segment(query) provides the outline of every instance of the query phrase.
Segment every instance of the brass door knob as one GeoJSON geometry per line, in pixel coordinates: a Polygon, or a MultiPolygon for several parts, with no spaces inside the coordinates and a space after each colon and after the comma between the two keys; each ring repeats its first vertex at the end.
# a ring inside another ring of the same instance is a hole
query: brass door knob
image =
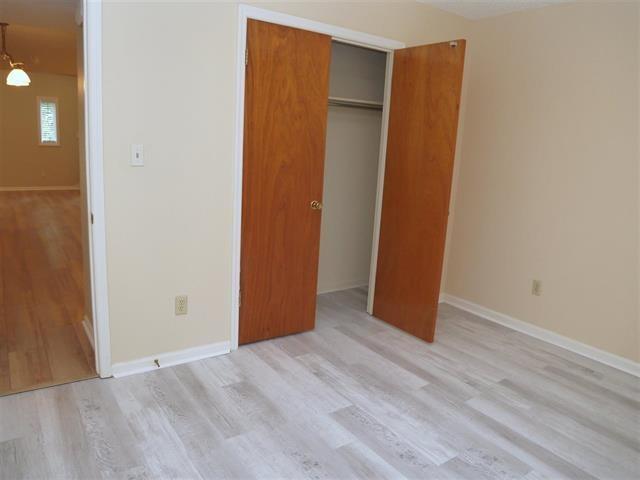
{"type": "Polygon", "coordinates": [[[314,200],[310,202],[311,209],[316,210],[321,210],[322,208],[322,204],[320,201],[314,200]]]}

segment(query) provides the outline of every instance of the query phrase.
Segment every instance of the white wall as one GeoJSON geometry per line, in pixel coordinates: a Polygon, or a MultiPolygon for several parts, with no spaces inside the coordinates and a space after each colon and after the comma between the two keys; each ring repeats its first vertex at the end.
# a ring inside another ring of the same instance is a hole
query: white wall
{"type": "MultiPolygon", "coordinates": [[[[237,16],[237,5],[230,3],[125,3],[108,0],[103,7],[104,150],[109,301],[113,362],[121,362],[156,354],[230,339],[231,305],[232,175],[234,147],[237,16]],[[130,143],[145,144],[146,167],[136,169],[128,166],[130,143]],[[173,316],[173,299],[176,294],[189,294],[189,316],[173,316]],[[131,70],[135,75],[122,74],[131,70]]],[[[469,22],[419,3],[351,3],[301,2],[269,4],[269,8],[414,44],[429,43],[463,37],[469,22]]]]}
{"type": "Polygon", "coordinates": [[[387,53],[337,42],[332,42],[332,47],[330,73],[330,96],[382,102],[384,95],[386,59],[387,53]]]}
{"type": "Polygon", "coordinates": [[[376,111],[341,107],[330,107],[328,115],[322,219],[318,281],[318,293],[333,291],[368,284],[372,242],[381,120],[381,112],[376,111]]]}
{"type": "Polygon", "coordinates": [[[638,336],[638,214],[638,101],[639,75],[638,4],[602,4],[585,2],[538,9],[475,22],[468,45],[468,96],[458,184],[446,282],[446,292],[601,349],[636,361],[640,360],[638,336]],[[542,280],[542,297],[531,296],[531,280],[542,280]]]}
{"type": "MultiPolygon", "coordinates": [[[[382,111],[340,106],[329,106],[324,171],[323,203],[318,282],[318,292],[333,291],[368,284],[370,265],[382,115],[382,111]]],[[[351,98],[382,102],[384,92],[386,54],[333,42],[330,76],[330,96],[351,98]]]]}

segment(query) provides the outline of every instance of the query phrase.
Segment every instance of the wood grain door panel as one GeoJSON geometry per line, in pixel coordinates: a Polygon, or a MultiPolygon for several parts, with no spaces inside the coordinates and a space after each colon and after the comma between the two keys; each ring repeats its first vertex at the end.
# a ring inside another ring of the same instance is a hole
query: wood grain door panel
{"type": "Polygon", "coordinates": [[[435,332],[456,141],[465,49],[465,40],[402,49],[394,52],[393,74],[388,137],[373,315],[428,342],[433,342],[435,332]]]}
{"type": "Polygon", "coordinates": [[[328,99],[331,40],[329,36],[249,19],[247,28],[248,62],[246,76],[241,243],[241,299],[238,343],[243,344],[313,329],[315,324],[315,314],[321,211],[310,209],[311,200],[322,200],[323,175],[328,99]]]}

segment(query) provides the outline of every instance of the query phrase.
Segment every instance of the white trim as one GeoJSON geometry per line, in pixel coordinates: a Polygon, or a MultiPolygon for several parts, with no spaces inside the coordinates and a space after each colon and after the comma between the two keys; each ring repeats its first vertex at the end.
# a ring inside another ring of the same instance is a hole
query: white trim
{"type": "Polygon", "coordinates": [[[551,331],[517,319],[455,296],[447,294],[441,294],[441,301],[476,315],[490,321],[562,348],[635,376],[640,378],[640,363],[619,356],[585,344],[551,331]]]}
{"type": "Polygon", "coordinates": [[[245,6],[239,5],[239,17],[236,60],[236,110],[235,114],[236,124],[233,188],[234,192],[233,207],[232,275],[231,328],[230,349],[237,350],[239,341],[239,307],[240,285],[240,273],[241,255],[240,251],[242,206],[242,173],[243,157],[244,113],[245,67],[246,32],[248,15],[245,6]]]}
{"type": "Polygon", "coordinates": [[[178,365],[226,354],[230,352],[230,342],[224,341],[185,349],[146,357],[132,361],[117,363],[113,365],[112,372],[114,377],[118,378],[126,376],[178,365]],[[155,363],[158,362],[159,366],[155,363]]]}
{"type": "MultiPolygon", "coordinates": [[[[247,5],[239,4],[239,15],[240,25],[244,24],[245,31],[246,33],[246,22],[249,18],[319,33],[331,36],[334,40],[349,44],[361,46],[382,51],[391,51],[405,47],[404,43],[394,40],[370,34],[323,23],[303,18],[255,7],[247,5]]],[[[243,43],[246,38],[245,34],[242,39],[243,43]]],[[[244,48],[242,51],[244,59],[244,48]]]]}
{"type": "Polygon", "coordinates": [[[369,285],[360,281],[355,281],[353,282],[345,282],[341,283],[337,286],[330,287],[322,290],[318,290],[317,294],[319,295],[329,293],[346,290],[365,287],[369,285]]]}
{"type": "Polygon", "coordinates": [[[75,15],[75,21],[77,26],[82,26],[84,21],[84,2],[81,1],[76,4],[75,15]]]}
{"type": "Polygon", "coordinates": [[[89,249],[92,295],[96,359],[96,369],[101,378],[112,377],[107,276],[106,241],[103,161],[102,88],[102,0],[84,0],[84,24],[83,28],[85,76],[85,109],[87,190],[89,207],[87,213],[89,225],[89,249]],[[93,213],[93,225],[90,221],[93,213]]]}
{"type": "MultiPolygon", "coordinates": [[[[243,145],[244,133],[245,54],[246,44],[246,32],[247,22],[249,18],[329,35],[336,41],[352,44],[387,52],[404,47],[404,43],[369,34],[272,11],[241,4],[238,8],[238,30],[236,60],[236,126],[234,168],[233,232],[232,258],[231,338],[230,347],[232,351],[238,348],[239,318],[240,267],[241,257],[240,246],[241,236],[242,184],[243,145]]],[[[383,107],[383,116],[387,114],[388,108],[383,107]]],[[[385,91],[385,103],[387,100],[385,91]]]]}
{"type": "Polygon", "coordinates": [[[375,286],[378,256],[382,205],[386,159],[389,118],[391,95],[393,64],[393,54],[389,53],[387,57],[385,77],[385,87],[383,105],[381,135],[379,152],[377,184],[374,215],[374,222],[371,257],[370,261],[369,286],[366,311],[373,316],[373,310],[375,286]]]}
{"type": "Polygon", "coordinates": [[[85,333],[91,345],[95,352],[95,342],[93,326],[91,322],[87,316],[85,314],[82,324],[85,333]]]}
{"type": "Polygon", "coordinates": [[[0,192],[13,192],[46,191],[79,191],[81,187],[77,186],[0,186],[0,192]]]}

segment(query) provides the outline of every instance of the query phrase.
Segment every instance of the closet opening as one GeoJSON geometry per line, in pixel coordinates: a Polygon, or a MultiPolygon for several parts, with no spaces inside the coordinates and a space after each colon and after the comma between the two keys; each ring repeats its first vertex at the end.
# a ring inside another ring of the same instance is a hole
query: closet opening
{"type": "Polygon", "coordinates": [[[241,7],[239,16],[238,71],[238,129],[235,172],[234,253],[231,347],[316,329],[316,316],[326,324],[366,318],[364,312],[430,343],[434,339],[448,212],[465,47],[464,39],[406,48],[399,42],[251,7],[241,7]]]}
{"type": "Polygon", "coordinates": [[[323,187],[323,200],[318,271],[318,321],[322,320],[324,310],[335,311],[331,306],[342,305],[363,312],[370,311],[367,300],[375,277],[376,255],[373,254],[377,236],[376,205],[381,199],[383,157],[381,153],[384,117],[386,71],[389,53],[333,40],[331,44],[331,60],[329,74],[329,89],[323,187]]]}

